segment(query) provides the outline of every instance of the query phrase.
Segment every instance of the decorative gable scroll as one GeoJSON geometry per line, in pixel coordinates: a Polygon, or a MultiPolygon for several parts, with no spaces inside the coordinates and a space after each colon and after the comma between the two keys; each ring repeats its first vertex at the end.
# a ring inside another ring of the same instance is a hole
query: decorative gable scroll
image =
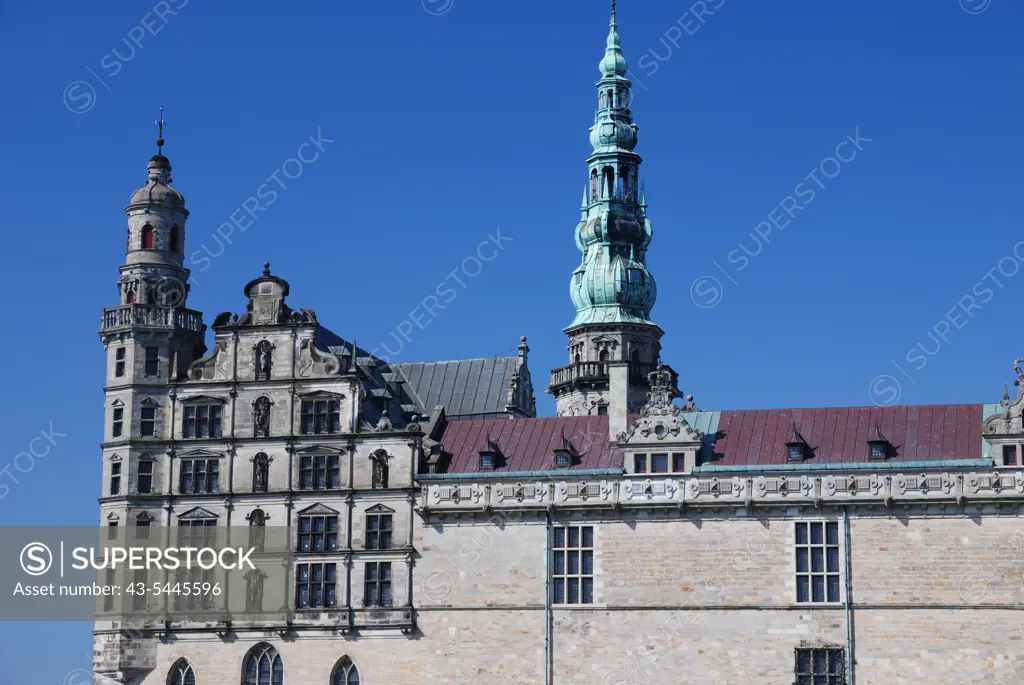
{"type": "Polygon", "coordinates": [[[618,442],[634,444],[645,442],[702,443],[704,437],[702,432],[695,429],[682,416],[684,409],[673,403],[676,393],[673,387],[671,372],[660,364],[648,376],[650,388],[647,403],[640,409],[640,418],[630,428],[617,436],[618,442]]]}

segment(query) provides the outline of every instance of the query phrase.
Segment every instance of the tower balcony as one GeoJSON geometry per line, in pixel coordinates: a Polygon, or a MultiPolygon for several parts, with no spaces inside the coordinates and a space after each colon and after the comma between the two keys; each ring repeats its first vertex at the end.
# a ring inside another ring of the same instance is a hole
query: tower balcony
{"type": "MultiPolygon", "coordinates": [[[[548,392],[557,395],[563,390],[578,387],[599,387],[609,382],[609,365],[614,362],[602,361],[585,361],[574,363],[551,371],[551,380],[548,392]]],[[[647,385],[648,376],[655,368],[657,364],[638,362],[628,362],[630,385],[647,385]]]]}
{"type": "Polygon", "coordinates": [[[175,308],[153,305],[132,304],[103,309],[102,316],[101,332],[106,332],[120,328],[136,326],[174,330],[192,331],[198,333],[203,333],[202,313],[182,308],[175,308]]]}

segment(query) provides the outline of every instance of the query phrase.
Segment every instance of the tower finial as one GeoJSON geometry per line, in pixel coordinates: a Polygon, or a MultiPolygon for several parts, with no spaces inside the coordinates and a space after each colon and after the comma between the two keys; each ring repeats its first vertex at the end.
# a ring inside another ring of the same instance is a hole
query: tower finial
{"type": "Polygon", "coordinates": [[[158,120],[154,122],[158,127],[158,137],[156,141],[158,148],[158,154],[162,154],[162,147],[164,143],[163,134],[163,129],[167,122],[163,119],[164,106],[160,105],[160,115],[158,120]]]}

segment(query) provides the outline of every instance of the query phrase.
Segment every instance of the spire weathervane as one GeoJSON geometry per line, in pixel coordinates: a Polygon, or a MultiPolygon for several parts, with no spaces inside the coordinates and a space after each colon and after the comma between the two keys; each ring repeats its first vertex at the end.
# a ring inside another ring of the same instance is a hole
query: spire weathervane
{"type": "Polygon", "coordinates": [[[156,142],[158,146],[158,153],[162,155],[162,147],[164,143],[163,134],[163,129],[167,122],[163,119],[164,106],[160,105],[160,115],[158,120],[154,122],[158,127],[158,138],[156,142]]]}

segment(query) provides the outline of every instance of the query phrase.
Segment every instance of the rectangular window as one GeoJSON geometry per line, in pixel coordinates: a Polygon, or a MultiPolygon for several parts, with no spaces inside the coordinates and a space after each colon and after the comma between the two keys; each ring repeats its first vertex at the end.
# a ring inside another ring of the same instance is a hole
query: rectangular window
{"type": "Polygon", "coordinates": [[[148,520],[136,520],[136,530],[135,532],[136,540],[146,540],[150,539],[150,528],[151,522],[148,520]]]}
{"type": "MultiPolygon", "coordinates": [[[[186,612],[211,611],[216,608],[216,598],[212,593],[174,594],[173,605],[176,612],[186,612]]],[[[180,568],[173,573],[174,583],[188,584],[191,588],[195,583],[208,583],[211,587],[217,582],[216,569],[205,569],[195,566],[190,569],[180,568]]]]}
{"type": "Polygon", "coordinates": [[[840,601],[840,564],[838,522],[796,522],[795,527],[795,537],[797,596],[797,603],[835,603],[840,601]]]}
{"type": "Polygon", "coordinates": [[[392,549],[392,515],[388,514],[372,514],[367,516],[366,549],[392,549]]]}
{"type": "Polygon", "coordinates": [[[598,405],[597,410],[597,416],[607,416],[608,410],[607,405],[598,405]]]}
{"type": "Polygon", "coordinates": [[[296,576],[297,580],[296,602],[297,608],[329,608],[337,606],[336,585],[336,565],[332,563],[318,563],[316,564],[298,564],[296,576]]]}
{"type": "Polygon", "coordinates": [[[314,401],[302,401],[301,406],[301,433],[306,434],[333,434],[340,433],[340,402],[336,400],[316,400],[314,401]]]}
{"type": "Polygon", "coordinates": [[[308,490],[340,489],[340,458],[336,455],[328,456],[304,456],[300,458],[299,481],[299,489],[308,490]]]}
{"type": "Polygon", "coordinates": [[[216,541],[216,519],[195,519],[178,522],[178,547],[209,547],[216,541]]]}
{"type": "Polygon", "coordinates": [[[219,462],[214,459],[187,459],[181,461],[180,490],[182,494],[192,494],[213,493],[218,491],[219,481],[219,462]]]}
{"type": "Polygon", "coordinates": [[[1017,445],[1003,445],[1002,449],[1003,465],[1007,466],[1018,465],[1017,454],[1017,445]]]}
{"type": "MultiPolygon", "coordinates": [[[[115,603],[113,594],[109,595],[104,595],[103,604],[103,612],[113,612],[115,603]]],[[[113,586],[116,582],[116,571],[108,568],[105,571],[106,586],[113,586]]]]}
{"type": "Polygon", "coordinates": [[[480,456],[480,466],[481,470],[494,470],[494,455],[487,453],[482,453],[480,456]]]}
{"type": "Polygon", "coordinates": [[[120,494],[120,485],[122,468],[122,464],[119,462],[111,463],[110,494],[112,496],[120,494]]]}
{"type": "Polygon", "coordinates": [[[144,437],[152,437],[155,433],[155,429],[156,407],[141,407],[140,418],[140,434],[144,437]]]}
{"type": "Polygon", "coordinates": [[[132,599],[132,609],[139,612],[147,610],[147,592],[149,589],[147,568],[133,570],[132,581],[136,586],[137,590],[145,588],[142,592],[136,591],[132,599]]]}
{"type": "Polygon", "coordinates": [[[125,376],[126,347],[121,347],[116,349],[115,354],[115,377],[121,378],[125,376]]]}
{"type": "Polygon", "coordinates": [[[822,649],[796,649],[796,685],[845,685],[845,659],[844,650],[839,648],[826,648],[822,649]]]}
{"type": "Polygon", "coordinates": [[[364,606],[388,607],[392,605],[391,584],[391,562],[373,562],[366,564],[365,571],[364,606]]]}
{"type": "Polygon", "coordinates": [[[594,573],[593,526],[559,526],[554,529],[553,536],[552,576],[553,604],[590,604],[594,602],[594,573]]]}
{"type": "Polygon", "coordinates": [[[149,494],[152,492],[153,470],[154,462],[147,460],[140,460],[138,464],[138,473],[137,490],[139,494],[149,494]]]}
{"type": "Polygon", "coordinates": [[[869,459],[874,460],[885,460],[887,455],[886,452],[886,447],[884,443],[874,442],[870,444],[870,450],[869,459]]]}
{"type": "Polygon", "coordinates": [[[123,433],[123,423],[124,409],[121,407],[116,407],[113,409],[112,424],[112,437],[121,437],[123,433]]]}
{"type": "Polygon", "coordinates": [[[651,473],[668,473],[668,454],[651,454],[651,473]]]}
{"type": "Polygon", "coordinates": [[[673,466],[673,472],[681,473],[685,471],[685,454],[672,454],[673,466]]]}
{"type": "Polygon", "coordinates": [[[107,540],[116,540],[118,536],[118,521],[112,521],[108,522],[107,531],[107,540]]]}
{"type": "Polygon", "coordinates": [[[182,432],[183,438],[218,438],[222,436],[221,425],[222,407],[218,405],[192,405],[184,407],[182,432]]]}
{"type": "Polygon", "coordinates": [[[299,552],[317,552],[336,551],[338,547],[338,516],[299,516],[299,552]]]}
{"type": "Polygon", "coordinates": [[[634,454],[634,473],[647,473],[647,459],[646,454],[634,454]]]}
{"type": "Polygon", "coordinates": [[[159,348],[155,347],[147,347],[145,350],[145,367],[144,372],[145,376],[157,376],[159,373],[159,348]]]}

